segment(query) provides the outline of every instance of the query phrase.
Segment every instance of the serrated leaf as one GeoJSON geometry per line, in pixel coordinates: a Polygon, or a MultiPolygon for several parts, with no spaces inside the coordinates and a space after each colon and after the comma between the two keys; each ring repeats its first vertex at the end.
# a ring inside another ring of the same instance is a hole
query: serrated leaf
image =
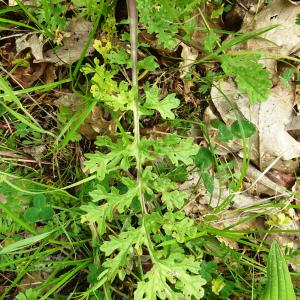
{"type": "Polygon", "coordinates": [[[204,40],[204,50],[209,53],[212,53],[217,42],[219,42],[219,38],[214,31],[210,30],[204,40]]]}
{"type": "Polygon", "coordinates": [[[156,70],[159,66],[157,62],[155,60],[157,59],[153,56],[147,56],[147,57],[140,61],[138,61],[137,66],[137,70],[146,70],[150,72],[152,72],[156,70]]]}
{"type": "Polygon", "coordinates": [[[292,69],[286,69],[280,77],[279,75],[279,78],[283,84],[286,88],[290,88],[291,87],[290,82],[293,76],[293,72],[292,69]]]}
{"type": "Polygon", "coordinates": [[[153,188],[158,192],[163,192],[176,189],[179,186],[174,182],[172,182],[169,178],[165,177],[157,177],[153,183],[153,188]]]}
{"type": "Polygon", "coordinates": [[[271,247],[268,258],[267,271],[267,285],[263,295],[262,294],[261,300],[283,300],[281,299],[290,300],[295,300],[296,298],[293,287],[290,274],[285,260],[280,250],[278,245],[274,242],[271,247]]]}
{"type": "Polygon", "coordinates": [[[80,206],[80,209],[85,212],[85,214],[81,216],[81,223],[90,223],[88,224],[96,223],[98,226],[98,231],[100,235],[103,235],[106,231],[106,221],[112,214],[112,209],[111,205],[107,203],[100,206],[98,206],[92,203],[87,203],[89,204],[80,206]]]}
{"type": "Polygon", "coordinates": [[[175,209],[175,208],[179,209],[183,207],[184,204],[186,199],[188,198],[188,194],[186,192],[182,192],[175,190],[176,191],[167,192],[163,192],[162,197],[162,201],[167,205],[167,209],[171,211],[175,209]]]}
{"type": "Polygon", "coordinates": [[[175,300],[184,299],[189,300],[195,297],[195,299],[201,299],[204,295],[204,290],[202,286],[207,282],[199,275],[197,275],[199,268],[199,263],[194,261],[194,257],[185,257],[183,259],[181,254],[171,254],[168,259],[156,261],[151,269],[144,277],[144,281],[138,282],[137,288],[134,294],[134,300],[141,300],[170,299],[175,300]],[[172,287],[172,286],[176,286],[176,292],[172,287]]]}
{"type": "Polygon", "coordinates": [[[300,25],[300,12],[297,16],[296,20],[296,24],[299,25],[300,25]]]}
{"type": "Polygon", "coordinates": [[[104,242],[100,248],[105,254],[105,256],[110,256],[113,252],[117,251],[118,253],[113,258],[109,258],[103,263],[103,267],[105,267],[108,271],[107,275],[111,281],[112,281],[118,273],[120,279],[124,281],[124,276],[126,275],[125,270],[128,265],[129,261],[131,257],[134,253],[133,248],[134,245],[138,252],[140,247],[144,241],[144,237],[143,233],[141,229],[134,229],[132,228],[127,231],[119,234],[118,237],[110,236],[110,240],[104,242]]]}
{"type": "Polygon", "coordinates": [[[159,94],[160,90],[157,86],[153,86],[153,87],[145,92],[146,96],[146,100],[142,107],[140,108],[142,114],[150,115],[153,114],[153,110],[156,110],[161,114],[162,118],[167,119],[174,119],[175,117],[174,112],[173,114],[172,109],[174,109],[178,107],[180,103],[180,101],[176,98],[175,94],[171,94],[167,95],[164,99],[160,100],[159,98],[159,94]]]}
{"type": "Polygon", "coordinates": [[[272,83],[270,79],[270,72],[264,68],[262,64],[256,62],[259,57],[257,56],[247,56],[242,58],[238,56],[232,57],[225,55],[220,58],[222,67],[226,75],[235,77],[236,82],[241,92],[244,92],[248,95],[250,103],[255,104],[263,101],[267,99],[269,95],[269,92],[272,86],[272,83]]]}
{"type": "Polygon", "coordinates": [[[191,218],[187,217],[183,213],[179,211],[174,213],[169,211],[164,216],[164,221],[163,228],[167,235],[169,235],[176,239],[177,243],[183,243],[185,242],[187,238],[194,238],[197,232],[197,228],[194,224],[194,222],[191,218]]]}
{"type": "Polygon", "coordinates": [[[154,150],[152,153],[154,153],[159,156],[163,156],[168,157],[175,166],[178,166],[180,160],[182,162],[186,165],[189,165],[193,163],[193,156],[198,152],[199,146],[194,143],[192,138],[181,138],[175,135],[168,134],[163,140],[153,142],[153,146],[154,150]]]}
{"type": "Polygon", "coordinates": [[[112,221],[114,217],[114,210],[116,210],[120,213],[123,213],[131,204],[133,200],[138,194],[138,188],[135,182],[127,178],[122,181],[128,189],[126,193],[120,194],[118,188],[112,187],[110,192],[106,191],[105,187],[99,185],[96,190],[90,192],[93,201],[107,200],[107,203],[97,206],[90,202],[88,205],[83,205],[79,208],[87,213],[81,216],[81,222],[84,223],[97,223],[100,236],[106,232],[106,221],[112,221]]]}
{"type": "Polygon", "coordinates": [[[118,139],[114,144],[109,136],[98,136],[95,144],[100,147],[105,147],[110,151],[107,153],[103,153],[98,151],[92,154],[86,154],[87,160],[85,161],[84,170],[93,173],[97,173],[99,180],[103,180],[106,174],[116,170],[127,170],[130,166],[130,158],[135,155],[135,148],[134,144],[130,142],[131,140],[129,135],[127,140],[123,137],[124,138],[118,139]]]}

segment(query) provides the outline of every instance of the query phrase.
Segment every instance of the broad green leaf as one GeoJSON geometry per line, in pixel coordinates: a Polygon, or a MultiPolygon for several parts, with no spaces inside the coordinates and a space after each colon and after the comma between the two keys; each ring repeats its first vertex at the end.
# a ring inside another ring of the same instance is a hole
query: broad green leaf
{"type": "Polygon", "coordinates": [[[162,118],[167,119],[174,119],[175,117],[174,112],[173,114],[172,109],[174,109],[178,107],[180,103],[180,101],[176,98],[175,94],[171,94],[167,95],[164,99],[160,100],[159,95],[160,90],[157,86],[153,86],[153,87],[145,92],[146,96],[146,100],[142,107],[140,108],[142,114],[150,115],[153,114],[153,110],[156,110],[161,114],[162,118]]]}
{"type": "Polygon", "coordinates": [[[212,176],[206,172],[202,172],[201,174],[203,182],[205,187],[209,193],[213,193],[214,189],[214,180],[212,176]]]}
{"type": "Polygon", "coordinates": [[[30,207],[26,209],[23,215],[24,220],[29,223],[34,223],[40,220],[40,208],[36,207],[30,207]]]}
{"type": "Polygon", "coordinates": [[[37,235],[24,239],[21,240],[7,246],[1,249],[0,254],[6,254],[14,252],[20,250],[36,243],[48,237],[53,231],[49,231],[51,232],[48,232],[37,235]]]}
{"type": "Polygon", "coordinates": [[[33,202],[33,206],[36,207],[40,208],[45,207],[47,203],[47,199],[46,199],[45,195],[41,194],[39,195],[34,196],[33,202]]]}
{"type": "Polygon", "coordinates": [[[219,140],[223,142],[227,142],[233,139],[234,136],[233,135],[231,131],[230,127],[227,127],[226,124],[219,120],[215,119],[211,121],[211,125],[219,130],[217,136],[219,140]]]}
{"type": "Polygon", "coordinates": [[[213,156],[211,152],[208,148],[202,147],[202,149],[201,147],[196,155],[195,154],[194,161],[196,166],[201,170],[212,166],[214,159],[213,161],[213,156]]]}
{"type": "Polygon", "coordinates": [[[245,119],[246,120],[237,120],[233,122],[230,128],[233,135],[237,137],[238,138],[248,138],[252,136],[256,131],[256,128],[254,124],[249,121],[245,119]]]}
{"type": "Polygon", "coordinates": [[[43,221],[46,221],[52,219],[52,218],[54,214],[54,210],[50,207],[44,207],[40,209],[40,216],[43,221]]]}
{"type": "Polygon", "coordinates": [[[296,298],[293,287],[290,274],[288,269],[287,264],[281,252],[279,247],[275,241],[271,247],[268,258],[267,271],[267,285],[263,295],[262,294],[261,300],[295,300],[296,298]]]}
{"type": "Polygon", "coordinates": [[[254,56],[238,57],[240,56],[232,57],[224,55],[220,58],[222,65],[222,67],[226,75],[235,77],[238,87],[242,93],[244,92],[248,95],[250,103],[254,104],[267,100],[272,84],[270,77],[270,72],[262,67],[264,66],[257,62],[258,56],[254,56]]]}

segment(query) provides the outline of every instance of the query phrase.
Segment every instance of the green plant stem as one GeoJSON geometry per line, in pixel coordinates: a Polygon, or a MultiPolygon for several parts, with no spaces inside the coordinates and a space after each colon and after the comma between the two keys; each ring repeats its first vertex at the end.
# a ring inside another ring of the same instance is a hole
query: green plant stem
{"type": "Polygon", "coordinates": [[[136,147],[136,154],[135,152],[137,175],[137,182],[141,207],[143,214],[148,213],[145,205],[144,196],[142,188],[142,165],[140,151],[140,134],[139,113],[139,109],[138,86],[137,63],[137,19],[136,0],[128,0],[128,8],[130,19],[130,25],[131,47],[132,69],[132,87],[135,91],[134,100],[134,107],[133,111],[134,117],[134,140],[136,147]]]}

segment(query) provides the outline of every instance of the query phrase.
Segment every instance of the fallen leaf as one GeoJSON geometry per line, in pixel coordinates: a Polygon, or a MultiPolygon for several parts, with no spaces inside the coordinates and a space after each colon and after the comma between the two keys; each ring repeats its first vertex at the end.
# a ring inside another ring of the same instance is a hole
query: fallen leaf
{"type": "Polygon", "coordinates": [[[16,68],[12,74],[12,77],[17,81],[25,88],[31,87],[35,82],[41,78],[44,73],[46,67],[46,63],[41,63],[37,64],[31,64],[28,68],[22,67],[20,67],[16,68]]]}
{"type": "Polygon", "coordinates": [[[194,49],[195,48],[190,47],[183,43],[180,43],[181,48],[182,46],[181,56],[183,60],[181,64],[180,65],[180,78],[183,79],[188,73],[191,67],[192,67],[196,60],[198,56],[198,50],[194,49]]]}
{"type": "Polygon", "coordinates": [[[16,42],[16,47],[17,53],[19,53],[25,49],[30,48],[33,56],[36,60],[38,60],[42,61],[43,59],[43,44],[44,46],[43,36],[40,34],[36,33],[32,32],[34,33],[29,33],[20,37],[16,39],[15,44],[16,42]]]}
{"type": "MultiPolygon", "coordinates": [[[[78,132],[89,140],[93,140],[99,135],[112,133],[116,131],[116,125],[113,119],[112,120],[108,114],[106,117],[106,112],[102,111],[98,106],[94,106],[92,110],[83,122],[79,128],[78,132]]],[[[69,108],[71,114],[75,114],[79,110],[82,103],[82,99],[74,94],[70,93],[63,93],[65,94],[53,102],[58,107],[64,106],[69,108]]]]}
{"type": "MultiPolygon", "coordinates": [[[[88,41],[89,35],[93,27],[93,23],[86,20],[81,17],[77,17],[72,19],[69,24],[67,28],[62,41],[63,46],[58,46],[57,48],[48,50],[44,55],[44,59],[37,59],[34,61],[35,63],[42,62],[49,62],[54,63],[57,65],[71,64],[79,59],[88,41]]],[[[86,56],[91,55],[94,50],[92,41],[87,51],[86,56]]]]}
{"type": "MultiPolygon", "coordinates": [[[[252,39],[233,48],[233,50],[240,50],[238,49],[260,51],[267,53],[276,55],[278,59],[299,52],[300,48],[300,43],[299,26],[295,22],[298,14],[300,13],[300,6],[296,6],[285,0],[272,0],[272,2],[259,12],[253,15],[251,12],[246,15],[240,32],[248,32],[265,28],[266,26],[278,25],[277,27],[264,33],[259,39],[252,39]]],[[[275,59],[271,59],[269,54],[268,58],[260,61],[263,64],[272,72],[276,72],[277,61],[275,59]]]]}

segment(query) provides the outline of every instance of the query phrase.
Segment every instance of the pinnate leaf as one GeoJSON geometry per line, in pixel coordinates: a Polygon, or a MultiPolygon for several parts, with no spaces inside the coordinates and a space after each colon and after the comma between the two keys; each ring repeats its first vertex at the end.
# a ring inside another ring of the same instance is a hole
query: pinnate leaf
{"type": "Polygon", "coordinates": [[[196,155],[200,147],[194,143],[192,138],[181,138],[175,135],[168,134],[164,139],[153,142],[154,151],[153,152],[160,156],[164,156],[169,158],[173,164],[177,166],[180,160],[182,162],[186,165],[189,165],[193,163],[193,156],[196,155]]]}
{"type": "Polygon", "coordinates": [[[199,263],[195,261],[193,257],[188,257],[178,253],[172,253],[167,259],[163,259],[155,262],[151,270],[144,276],[144,281],[138,282],[137,289],[134,294],[134,300],[140,300],[167,299],[172,299],[176,300],[183,299],[189,300],[190,299],[201,299],[204,295],[204,290],[202,286],[207,282],[198,274],[199,270],[199,263]],[[175,286],[177,291],[170,287],[175,286]]]}
{"type": "Polygon", "coordinates": [[[222,67],[226,75],[235,77],[238,86],[241,92],[244,92],[248,95],[250,103],[255,104],[263,101],[267,99],[269,95],[269,91],[272,86],[272,83],[270,79],[270,74],[268,70],[264,69],[262,64],[256,62],[259,57],[257,56],[236,57],[232,57],[225,55],[221,57],[222,67]]]}
{"type": "Polygon", "coordinates": [[[167,119],[174,119],[175,117],[174,112],[173,114],[172,109],[176,108],[179,106],[180,102],[175,96],[175,94],[171,94],[167,95],[164,99],[160,100],[159,98],[159,94],[160,90],[157,86],[153,86],[153,87],[145,92],[146,94],[146,100],[144,104],[141,108],[142,115],[143,114],[150,115],[154,113],[153,110],[156,110],[161,114],[162,118],[167,119]]]}
{"type": "Polygon", "coordinates": [[[114,257],[106,260],[103,265],[108,271],[107,275],[111,281],[112,281],[118,273],[120,279],[123,280],[126,274],[126,268],[132,255],[134,254],[133,247],[135,247],[136,252],[140,252],[140,247],[144,241],[144,237],[143,232],[141,228],[135,229],[131,228],[131,229],[118,235],[118,237],[111,236],[109,241],[105,241],[100,248],[105,254],[107,256],[109,256],[116,251],[119,252],[114,257]]]}

